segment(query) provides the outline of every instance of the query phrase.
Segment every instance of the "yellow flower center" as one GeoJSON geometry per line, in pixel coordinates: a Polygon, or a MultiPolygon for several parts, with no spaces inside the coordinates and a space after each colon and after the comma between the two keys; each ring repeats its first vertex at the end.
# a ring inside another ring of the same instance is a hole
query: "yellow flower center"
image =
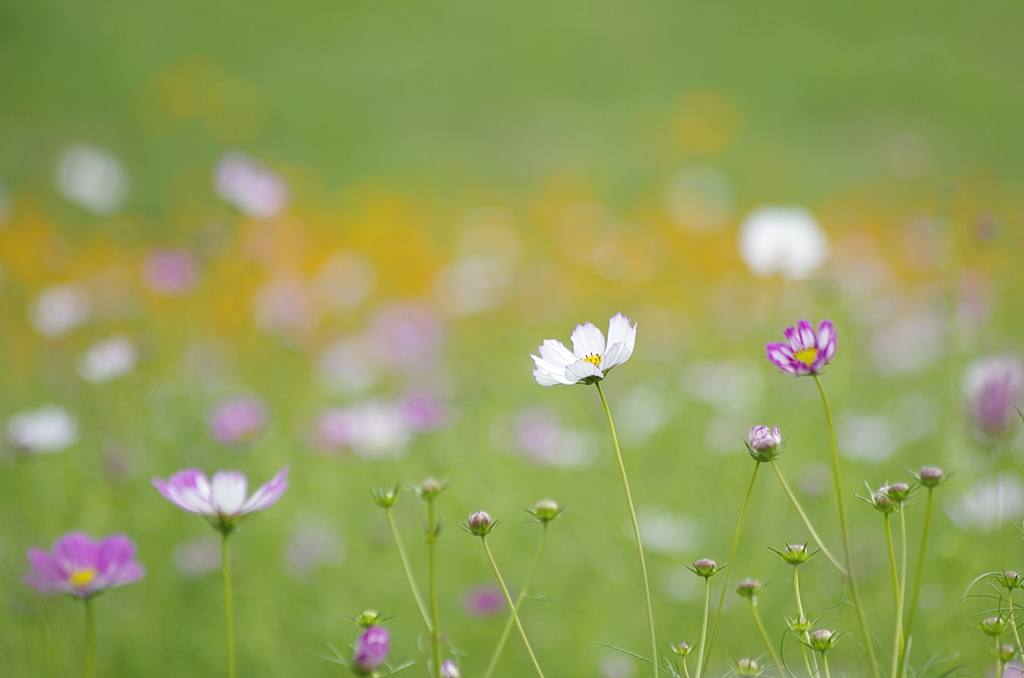
{"type": "Polygon", "coordinates": [[[73,571],[68,577],[69,582],[74,588],[82,589],[88,586],[96,576],[96,570],[90,568],[73,571]]]}
{"type": "Polygon", "coordinates": [[[583,362],[587,362],[592,364],[596,367],[600,368],[602,356],[597,354],[591,354],[582,359],[583,362]]]}
{"type": "Polygon", "coordinates": [[[811,366],[814,362],[818,353],[818,349],[814,347],[811,347],[794,353],[794,358],[808,366],[811,366]]]}

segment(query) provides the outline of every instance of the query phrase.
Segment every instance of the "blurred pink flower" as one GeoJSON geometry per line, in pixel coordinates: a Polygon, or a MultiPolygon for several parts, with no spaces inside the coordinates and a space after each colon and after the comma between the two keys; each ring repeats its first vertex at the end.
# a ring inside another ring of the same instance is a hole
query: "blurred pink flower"
{"type": "Polygon", "coordinates": [[[300,279],[288,277],[283,277],[270,280],[260,287],[255,296],[255,312],[258,325],[266,332],[290,336],[296,332],[311,329],[317,318],[317,311],[308,285],[300,279]]]}
{"type": "Polygon", "coordinates": [[[522,410],[514,420],[512,434],[518,451],[536,464],[563,467],[573,467],[587,465],[595,455],[594,441],[584,433],[561,425],[556,415],[547,409],[531,407],[522,410]]]}
{"type": "Polygon", "coordinates": [[[287,186],[279,176],[247,155],[238,151],[232,151],[223,155],[216,168],[214,178],[216,191],[221,198],[248,216],[259,219],[267,219],[278,215],[286,207],[289,197],[289,191],[287,186]]]}
{"type": "Polygon", "coordinates": [[[979,434],[983,437],[990,440],[998,438],[1005,434],[1010,426],[1018,417],[1016,409],[1024,391],[1024,366],[1018,357],[1010,355],[990,357],[978,360],[969,366],[964,378],[963,390],[968,402],[969,412],[979,434]]]}
{"type": "Polygon", "coordinates": [[[368,401],[354,406],[332,408],[322,413],[315,422],[313,434],[314,443],[326,452],[336,452],[349,448],[358,456],[365,459],[381,459],[394,458],[403,454],[413,434],[413,430],[398,406],[382,401],[368,401]]]}
{"type": "Polygon", "coordinates": [[[465,592],[462,601],[462,607],[465,614],[470,617],[482,617],[491,616],[500,612],[505,608],[506,603],[500,588],[493,585],[483,585],[472,588],[465,592]]]}
{"type": "Polygon", "coordinates": [[[35,548],[29,549],[27,556],[33,571],[22,579],[40,591],[47,593],[67,593],[84,599],[110,588],[121,586],[138,581],[144,576],[144,569],[135,559],[135,545],[127,536],[118,534],[112,535],[97,542],[80,532],[72,532],[57,540],[49,553],[35,548]]]}
{"type": "Polygon", "coordinates": [[[800,320],[797,326],[788,328],[783,332],[788,343],[770,343],[766,345],[767,356],[771,362],[784,372],[796,376],[816,375],[831,359],[835,354],[837,342],[836,333],[833,323],[828,320],[822,321],[816,333],[808,320],[800,320]]]}
{"type": "Polygon", "coordinates": [[[240,397],[226,400],[214,408],[208,419],[208,425],[211,435],[220,443],[229,446],[236,446],[250,442],[262,432],[267,420],[267,410],[261,400],[253,397],[240,397]]]}
{"type": "Polygon", "coordinates": [[[201,470],[185,469],[164,480],[155,477],[151,482],[163,497],[179,508],[187,512],[204,516],[217,528],[227,533],[234,529],[245,515],[267,509],[278,501],[288,487],[287,478],[289,467],[285,466],[269,481],[258,488],[252,495],[248,495],[248,480],[244,473],[233,471],[219,471],[209,480],[201,470]]]}
{"type": "Polygon", "coordinates": [[[156,249],[148,256],[143,265],[143,280],[147,288],[156,293],[160,294],[180,296],[190,291],[198,281],[199,273],[197,261],[190,254],[183,250],[167,249],[156,249]]]}
{"type": "Polygon", "coordinates": [[[287,543],[285,556],[287,571],[294,578],[303,579],[309,576],[318,565],[335,566],[344,561],[346,554],[344,544],[334,530],[319,522],[305,522],[297,527],[287,543]]]}
{"type": "Polygon", "coordinates": [[[429,431],[443,428],[450,418],[447,404],[434,394],[426,391],[410,391],[399,401],[399,409],[403,419],[409,427],[415,431],[429,431]]]}
{"type": "Polygon", "coordinates": [[[396,371],[422,371],[433,366],[437,361],[444,334],[443,327],[435,312],[425,304],[410,302],[392,304],[381,309],[371,321],[367,333],[367,341],[378,364],[396,371]]]}

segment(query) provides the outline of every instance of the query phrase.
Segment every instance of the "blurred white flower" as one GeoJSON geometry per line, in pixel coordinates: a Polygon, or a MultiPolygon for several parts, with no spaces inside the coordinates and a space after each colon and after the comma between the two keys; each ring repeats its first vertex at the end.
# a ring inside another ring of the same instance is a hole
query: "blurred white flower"
{"type": "Polygon", "coordinates": [[[76,442],[78,438],[78,421],[76,417],[57,405],[46,405],[39,408],[23,412],[11,417],[7,425],[7,437],[11,444],[19,450],[36,453],[54,453],[62,451],[76,442]]]}
{"type": "Polygon", "coordinates": [[[596,453],[596,444],[591,436],[587,433],[561,426],[556,415],[547,409],[531,407],[523,410],[514,420],[512,435],[518,452],[537,464],[561,467],[576,467],[588,465],[596,453]]]}
{"type": "Polygon", "coordinates": [[[919,371],[932,365],[942,355],[943,347],[944,321],[938,313],[921,313],[923,314],[895,317],[879,324],[873,334],[871,342],[872,355],[876,369],[882,374],[905,373],[919,371]],[[896,351],[893,347],[900,347],[896,351]]]}
{"type": "Polygon", "coordinates": [[[979,529],[984,532],[991,532],[1004,526],[1007,521],[1015,521],[1020,518],[1024,507],[1024,484],[1015,476],[1005,474],[976,482],[967,489],[957,502],[951,504],[947,510],[948,515],[957,527],[963,530],[979,529]]]}
{"type": "Polygon", "coordinates": [[[463,316],[484,312],[501,304],[511,291],[513,278],[511,265],[503,258],[479,256],[465,258],[440,270],[435,279],[435,293],[439,304],[452,315],[463,316]]]}
{"type": "Polygon", "coordinates": [[[56,338],[75,328],[90,318],[93,306],[92,299],[86,288],[82,284],[72,283],[71,284],[50,286],[38,294],[29,307],[29,319],[34,328],[45,337],[56,338]]]}
{"type": "Polygon", "coordinates": [[[872,463],[879,463],[891,457],[898,447],[897,437],[889,420],[883,415],[866,414],[847,412],[839,416],[837,423],[837,435],[841,452],[845,457],[872,463]]]}
{"type": "Polygon", "coordinates": [[[127,197],[129,188],[129,178],[127,172],[118,158],[108,151],[88,144],[75,144],[66,149],[58,160],[54,172],[54,180],[57,188],[64,198],[95,214],[104,215],[117,211],[127,197]]]}
{"type": "Polygon", "coordinates": [[[734,201],[734,191],[727,178],[722,172],[712,167],[702,166],[691,166],[683,169],[672,176],[667,183],[664,198],[667,211],[674,221],[681,226],[696,230],[712,230],[720,227],[732,216],[734,201]]]}
{"type": "Polygon", "coordinates": [[[287,185],[278,175],[240,151],[233,151],[225,154],[218,163],[214,177],[216,191],[221,198],[248,216],[259,219],[267,219],[278,215],[286,207],[289,197],[289,191],[287,185]]]}
{"type": "Polygon", "coordinates": [[[649,384],[641,384],[631,388],[616,406],[616,417],[618,424],[619,437],[628,444],[637,445],[644,443],[655,433],[663,428],[667,422],[672,409],[670,400],[661,389],[649,384]]]}
{"type": "Polygon", "coordinates": [[[766,278],[778,273],[788,280],[799,280],[807,278],[826,261],[830,252],[828,240],[811,213],[802,207],[778,207],[766,206],[754,210],[747,215],[741,226],[739,236],[739,254],[755,277],[766,278]]]}
{"type": "Polygon", "coordinates": [[[350,338],[340,340],[332,344],[322,353],[317,362],[317,372],[325,387],[334,392],[343,394],[358,393],[372,386],[377,378],[372,362],[367,359],[368,351],[364,341],[359,338],[350,338]]]}
{"type": "Polygon", "coordinates": [[[699,522],[690,516],[675,514],[660,508],[649,507],[639,510],[638,523],[644,545],[653,552],[672,554],[696,551],[703,540],[703,530],[699,522]]]}
{"type": "Polygon", "coordinates": [[[285,553],[286,570],[293,578],[300,579],[308,578],[318,566],[334,567],[341,564],[347,556],[344,541],[338,533],[321,521],[307,521],[297,526],[288,541],[285,553]]]}
{"type": "Polygon", "coordinates": [[[373,288],[376,276],[374,268],[370,260],[356,252],[342,251],[331,256],[322,266],[315,283],[320,299],[326,307],[342,310],[354,308],[364,300],[373,288]]]}
{"type": "Polygon", "coordinates": [[[131,372],[136,364],[138,357],[138,347],[132,339],[124,335],[115,335],[105,340],[95,343],[81,357],[78,364],[78,373],[85,379],[93,383],[104,383],[114,380],[131,372]]]}
{"type": "Polygon", "coordinates": [[[317,444],[326,451],[333,452],[348,448],[357,456],[369,460],[398,458],[403,455],[414,434],[399,406],[381,401],[369,401],[352,407],[340,407],[327,410],[317,418],[313,435],[317,444]]]}

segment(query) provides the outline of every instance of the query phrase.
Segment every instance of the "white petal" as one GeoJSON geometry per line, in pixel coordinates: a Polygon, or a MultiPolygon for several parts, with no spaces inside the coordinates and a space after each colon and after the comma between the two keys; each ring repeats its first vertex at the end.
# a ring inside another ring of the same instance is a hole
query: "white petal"
{"type": "Polygon", "coordinates": [[[233,515],[240,511],[246,501],[247,487],[247,480],[244,474],[238,472],[222,471],[216,473],[212,479],[212,505],[221,515],[233,515]]]}
{"type": "Polygon", "coordinates": [[[601,366],[601,370],[608,370],[627,361],[631,355],[635,344],[636,325],[628,329],[626,334],[622,341],[613,344],[610,340],[607,352],[602,361],[601,366]]]}
{"type": "Polygon", "coordinates": [[[619,313],[610,319],[607,341],[608,346],[621,342],[626,339],[632,329],[630,325],[630,320],[619,313]]]}
{"type": "Polygon", "coordinates": [[[564,368],[576,360],[575,356],[560,342],[554,339],[544,340],[544,342],[539,348],[540,354],[543,359],[549,363],[560,366],[564,368]]]}
{"type": "Polygon", "coordinates": [[[595,376],[603,378],[603,374],[599,368],[591,363],[582,361],[577,361],[566,368],[567,374],[577,378],[578,381],[586,378],[595,376]]]}
{"type": "Polygon", "coordinates": [[[533,373],[534,376],[541,385],[545,386],[557,384],[563,384],[570,385],[577,382],[577,380],[568,375],[564,366],[553,364],[535,356],[531,356],[535,363],[536,368],[533,373]]]}
{"type": "Polygon", "coordinates": [[[604,337],[600,330],[592,323],[589,322],[583,325],[578,325],[572,334],[572,339],[574,347],[574,354],[577,359],[582,359],[591,355],[603,355],[605,351],[606,346],[604,337]]]}

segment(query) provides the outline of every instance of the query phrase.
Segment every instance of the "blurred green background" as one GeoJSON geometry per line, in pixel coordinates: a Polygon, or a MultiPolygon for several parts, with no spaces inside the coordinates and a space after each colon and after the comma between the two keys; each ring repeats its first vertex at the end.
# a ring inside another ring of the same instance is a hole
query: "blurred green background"
{"type": "MultiPolygon", "coordinates": [[[[478,508],[505,520],[490,540],[508,581],[523,581],[540,532],[520,509],[548,496],[575,509],[552,526],[549,550],[523,618],[549,676],[643,677],[642,665],[595,642],[644,653],[646,634],[632,536],[595,390],[537,386],[529,356],[540,342],[621,311],[639,324],[636,353],[604,383],[619,427],[648,546],[658,628],[662,643],[698,640],[700,583],[682,566],[704,556],[724,562],[752,466],[740,441],[753,423],[778,423],[789,443],[781,464],[830,545],[839,542],[828,472],[828,434],[812,382],[782,376],[764,358],[763,345],[801,317],[836,321],[840,349],[824,380],[837,414],[858,563],[875,629],[886,648],[893,618],[881,517],[851,496],[931,462],[958,471],[940,490],[914,648],[915,665],[958,654],[973,675],[989,671],[988,641],[968,626],[985,601],[959,602],[967,582],[988,569],[1024,568],[1015,525],[1024,514],[1019,424],[985,431],[972,418],[973,374],[1003,374],[1010,408],[1020,400],[1022,196],[1024,9],[1019,3],[617,3],[7,2],[0,4],[0,350],[2,365],[0,465],[0,675],[79,676],[83,620],[75,601],[42,597],[20,582],[29,545],[45,547],[67,531],[127,532],[138,543],[147,578],[99,598],[101,676],[216,676],[222,669],[221,589],[204,522],[167,504],[148,483],[185,467],[242,469],[255,486],[289,463],[292,486],[278,505],[248,522],[235,538],[240,676],[337,676],[343,669],[302,654],[355,638],[347,617],[369,606],[392,615],[393,659],[419,662],[406,672],[424,676],[421,627],[381,512],[370,501],[369,487],[437,476],[453,482],[442,498],[441,621],[467,677],[481,674],[505,619],[467,605],[467,597],[492,585],[481,548],[453,525],[478,508]]],[[[808,538],[774,479],[762,474],[734,574],[770,580],[761,611],[776,639],[792,606],[788,570],[764,548],[808,538]]],[[[804,568],[805,602],[829,626],[857,634],[834,574],[820,557],[804,568]]],[[[731,593],[712,672],[726,673],[725,656],[762,655],[752,622],[731,593]]],[[[425,586],[420,501],[406,492],[395,510],[425,586]]],[[[864,675],[853,638],[842,643],[831,664],[838,675],[864,675]]],[[[513,637],[498,675],[525,675],[529,662],[513,637]]],[[[923,515],[917,505],[907,515],[914,555],[923,515]]]]}

